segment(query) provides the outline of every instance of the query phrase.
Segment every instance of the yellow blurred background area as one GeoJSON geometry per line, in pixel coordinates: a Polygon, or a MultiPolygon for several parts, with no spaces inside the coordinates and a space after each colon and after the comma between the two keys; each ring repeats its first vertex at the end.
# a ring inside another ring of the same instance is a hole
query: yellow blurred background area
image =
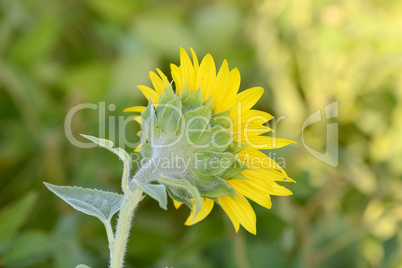
{"type": "Polygon", "coordinates": [[[70,268],[84,262],[91,267],[106,267],[108,260],[107,239],[102,224],[96,219],[76,212],[44,187],[43,181],[59,185],[76,185],[120,192],[121,164],[116,156],[100,148],[79,148],[70,141],[69,132],[76,141],[85,142],[80,133],[106,138],[118,143],[125,139],[124,150],[133,151],[139,126],[123,109],[146,104],[146,99],[136,87],[141,84],[151,86],[148,73],[158,68],[170,76],[170,63],[179,64],[179,50],[193,48],[200,59],[210,52],[219,68],[225,58],[231,69],[238,68],[242,77],[240,90],[260,85],[266,91],[255,107],[275,116],[271,123],[276,136],[293,140],[298,144],[279,149],[264,151],[284,166],[287,174],[297,182],[285,184],[295,195],[287,197],[272,197],[273,208],[267,210],[253,203],[257,216],[257,236],[241,231],[236,234],[228,218],[216,207],[208,218],[192,227],[183,226],[190,210],[183,207],[177,210],[170,203],[167,211],[161,210],[152,198],[145,198],[138,209],[128,247],[126,267],[258,268],[275,267],[337,268],[402,267],[402,1],[383,0],[353,1],[272,0],[236,1],[88,0],[84,1],[18,0],[1,0],[0,9],[0,267],[45,267],[70,268]],[[78,109],[67,121],[69,112],[78,109]]]}

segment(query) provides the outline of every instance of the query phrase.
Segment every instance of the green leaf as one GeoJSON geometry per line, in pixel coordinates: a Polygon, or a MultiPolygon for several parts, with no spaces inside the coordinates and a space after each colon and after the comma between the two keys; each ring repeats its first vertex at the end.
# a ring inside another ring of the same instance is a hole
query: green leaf
{"type": "Polygon", "coordinates": [[[202,206],[202,199],[199,192],[198,192],[197,188],[190,184],[188,181],[184,180],[180,180],[174,179],[160,175],[159,174],[158,180],[163,183],[168,185],[169,186],[178,187],[184,189],[190,193],[195,202],[196,208],[195,216],[199,213],[199,212],[202,206]]]}
{"type": "Polygon", "coordinates": [[[89,99],[96,98],[97,96],[105,94],[105,91],[109,89],[108,85],[110,80],[113,78],[111,73],[112,67],[99,59],[89,59],[81,63],[72,65],[67,71],[62,73],[62,78],[61,85],[66,91],[71,93],[76,92],[76,93],[80,92],[84,97],[89,99]],[[85,90],[80,90],[85,87],[85,90]]]}
{"type": "MultiPolygon", "coordinates": [[[[91,263],[85,248],[81,243],[79,231],[79,218],[77,213],[70,213],[66,214],[63,214],[58,220],[51,234],[51,239],[63,242],[61,248],[52,254],[53,260],[53,267],[62,268],[68,268],[75,267],[79,263],[91,263]]],[[[106,248],[106,242],[105,245],[106,248]]]]}
{"type": "Polygon", "coordinates": [[[114,153],[123,161],[124,166],[122,178],[122,184],[123,192],[125,192],[129,191],[129,188],[128,183],[130,174],[131,166],[131,157],[126,151],[119,147],[115,148],[112,146],[114,145],[112,141],[106,139],[98,138],[93,136],[81,134],[81,136],[85,137],[86,139],[90,140],[95,143],[104,148],[105,148],[114,153]]]}
{"type": "Polygon", "coordinates": [[[235,160],[235,156],[231,153],[222,153],[210,151],[200,151],[195,154],[195,168],[200,172],[205,175],[217,175],[221,173],[225,170],[230,167],[235,160]]]}
{"type": "Polygon", "coordinates": [[[10,50],[8,53],[12,60],[24,66],[29,65],[44,59],[51,53],[52,49],[56,47],[61,33],[61,28],[60,21],[54,21],[54,23],[48,23],[48,20],[44,19],[40,19],[39,16],[35,22],[36,23],[30,23],[24,31],[13,40],[12,46],[10,46],[10,50]]]}
{"type": "Polygon", "coordinates": [[[62,186],[58,186],[54,185],[44,182],[47,188],[73,207],[77,210],[89,215],[96,217],[105,223],[109,222],[115,213],[120,209],[122,201],[122,195],[116,193],[108,192],[103,191],[95,189],[89,189],[78,187],[62,186]]]}
{"type": "Polygon", "coordinates": [[[0,244],[4,243],[8,238],[12,237],[25,221],[29,215],[29,211],[30,212],[34,206],[37,195],[32,192],[27,194],[16,202],[2,209],[0,213],[0,244]]]}
{"type": "Polygon", "coordinates": [[[13,266],[26,267],[32,267],[32,264],[36,261],[48,257],[52,253],[56,251],[61,248],[63,241],[55,239],[48,235],[47,234],[35,231],[23,233],[13,240],[11,245],[4,253],[2,259],[4,266],[9,267],[13,266]]]}
{"type": "Polygon", "coordinates": [[[140,183],[134,180],[133,180],[136,185],[140,188],[148,195],[152,198],[159,202],[159,206],[164,209],[167,210],[167,195],[165,186],[161,184],[152,184],[140,183]]]}
{"type": "Polygon", "coordinates": [[[93,136],[81,134],[80,135],[89,140],[95,143],[104,148],[105,148],[114,153],[125,163],[130,167],[131,167],[131,158],[129,154],[123,149],[119,147],[115,148],[112,146],[114,145],[113,142],[107,139],[99,138],[93,136]]]}

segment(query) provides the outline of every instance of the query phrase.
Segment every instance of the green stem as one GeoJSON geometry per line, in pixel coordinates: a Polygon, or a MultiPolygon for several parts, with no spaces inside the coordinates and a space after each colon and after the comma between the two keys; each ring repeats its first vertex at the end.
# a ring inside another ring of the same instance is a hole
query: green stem
{"type": "Polygon", "coordinates": [[[106,229],[108,241],[109,243],[110,257],[112,256],[114,241],[114,234],[113,230],[109,221],[103,221],[104,224],[106,229]]]}
{"type": "Polygon", "coordinates": [[[245,239],[243,231],[239,230],[241,231],[239,233],[235,235],[234,240],[234,247],[235,261],[237,265],[238,268],[248,268],[250,267],[247,260],[246,254],[245,239]]]}
{"type": "Polygon", "coordinates": [[[142,198],[143,190],[138,189],[134,192],[124,194],[122,205],[120,209],[116,232],[116,236],[114,241],[113,250],[111,254],[110,268],[123,268],[123,261],[131,225],[132,218],[134,214],[135,209],[142,198]]]}

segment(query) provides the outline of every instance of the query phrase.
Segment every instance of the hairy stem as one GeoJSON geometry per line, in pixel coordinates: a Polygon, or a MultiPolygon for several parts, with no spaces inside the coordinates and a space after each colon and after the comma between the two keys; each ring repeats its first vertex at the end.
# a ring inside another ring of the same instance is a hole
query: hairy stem
{"type": "Polygon", "coordinates": [[[119,214],[117,225],[116,234],[113,247],[111,254],[110,268],[122,268],[123,264],[126,247],[130,230],[132,218],[134,214],[135,209],[142,198],[143,190],[138,189],[133,192],[124,194],[124,196],[122,205],[119,214]]]}
{"type": "Polygon", "coordinates": [[[108,222],[104,221],[103,223],[104,223],[106,230],[108,240],[109,244],[110,256],[111,259],[112,255],[114,242],[114,234],[113,230],[109,221],[108,222]]]}

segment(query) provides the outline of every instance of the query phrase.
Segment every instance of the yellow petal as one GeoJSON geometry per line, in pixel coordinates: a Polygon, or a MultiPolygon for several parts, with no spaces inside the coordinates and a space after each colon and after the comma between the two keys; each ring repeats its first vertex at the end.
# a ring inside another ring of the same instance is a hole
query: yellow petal
{"type": "Polygon", "coordinates": [[[160,97],[156,91],[151,88],[147,86],[140,85],[138,87],[146,98],[149,100],[150,98],[153,103],[158,103],[160,97]]]}
{"type": "Polygon", "coordinates": [[[242,126],[249,124],[264,124],[268,121],[272,119],[273,117],[272,115],[266,112],[258,110],[250,110],[242,112],[241,117],[237,119],[235,124],[242,126]]]}
{"type": "Polygon", "coordinates": [[[198,59],[196,55],[196,54],[192,48],[190,48],[191,53],[192,55],[193,65],[195,73],[197,73],[199,66],[198,59]]]}
{"type": "Polygon", "coordinates": [[[159,96],[160,94],[161,96],[162,89],[164,88],[164,84],[160,76],[155,73],[151,71],[149,73],[149,77],[153,85],[153,87],[159,96]]]}
{"type": "Polygon", "coordinates": [[[241,116],[242,112],[249,110],[250,108],[254,106],[256,102],[260,99],[264,91],[264,89],[260,87],[255,87],[246,90],[240,93],[233,99],[226,104],[227,105],[232,108],[230,118],[235,119],[241,116]]]}
{"type": "Polygon", "coordinates": [[[211,55],[207,54],[203,59],[202,61],[197,76],[198,74],[201,78],[201,88],[203,99],[205,100],[212,96],[215,87],[216,73],[216,69],[214,61],[211,55]]]}
{"type": "Polygon", "coordinates": [[[269,194],[272,195],[285,196],[292,195],[292,192],[288,189],[282,186],[277,184],[274,180],[269,179],[268,175],[258,171],[252,170],[245,170],[241,173],[251,180],[256,183],[264,187],[269,194]]]}
{"type": "Polygon", "coordinates": [[[124,112],[137,112],[141,113],[147,108],[144,106],[136,106],[128,108],[127,108],[122,111],[124,112]]]}
{"type": "Polygon", "coordinates": [[[239,89],[241,79],[240,74],[237,68],[234,68],[229,74],[229,78],[228,82],[227,87],[224,94],[224,100],[216,106],[215,110],[216,112],[220,112],[225,111],[233,107],[233,101],[236,97],[237,93],[239,89]]]}
{"type": "MultiPolygon", "coordinates": [[[[273,169],[261,167],[259,168],[251,167],[249,168],[255,169],[248,172],[251,173],[253,176],[253,174],[258,173],[258,175],[262,176],[262,178],[269,180],[275,181],[294,182],[296,182],[295,181],[288,177],[286,173],[283,173],[280,171],[273,169]]],[[[246,176],[248,175],[242,174],[246,176]]]]}
{"type": "Polygon", "coordinates": [[[271,174],[272,169],[273,170],[281,174],[274,173],[275,177],[275,180],[281,181],[296,182],[290,178],[289,178],[287,174],[283,168],[271,158],[260,151],[254,148],[250,147],[246,147],[246,148],[237,154],[238,160],[239,161],[245,164],[250,168],[254,170],[259,170],[259,171],[271,174]]]}
{"type": "Polygon", "coordinates": [[[235,125],[234,123],[230,129],[233,133],[235,133],[241,135],[241,137],[237,137],[237,140],[246,140],[251,139],[256,136],[269,132],[273,132],[274,131],[270,128],[264,125],[260,125],[251,123],[247,125],[240,127],[235,123],[235,125]]]}
{"type": "Polygon", "coordinates": [[[206,198],[202,198],[202,206],[200,211],[194,219],[194,217],[196,209],[195,210],[195,205],[194,205],[190,214],[188,218],[185,223],[185,225],[189,226],[195,224],[199,222],[209,215],[214,205],[214,201],[212,199],[206,198]]]}
{"type": "Polygon", "coordinates": [[[196,86],[196,74],[194,70],[193,66],[189,57],[185,50],[182,48],[180,48],[180,67],[182,71],[182,75],[186,78],[190,91],[190,92],[194,92],[197,90],[198,86],[196,86]]]}
{"type": "Polygon", "coordinates": [[[179,95],[181,92],[184,86],[186,81],[184,80],[183,80],[181,68],[173,64],[170,65],[171,69],[171,74],[173,79],[175,83],[176,93],[176,95],[179,95]]]}
{"type": "Polygon", "coordinates": [[[161,92],[162,95],[165,94],[165,90],[170,86],[170,84],[166,76],[160,69],[156,68],[157,71],[162,80],[163,86],[161,92]]]}
{"type": "Polygon", "coordinates": [[[235,189],[238,193],[243,195],[264,207],[270,209],[272,205],[271,200],[269,195],[266,191],[264,187],[255,183],[254,183],[250,180],[227,180],[228,184],[235,188],[235,189]]]}
{"type": "Polygon", "coordinates": [[[255,170],[258,171],[267,175],[269,179],[271,179],[275,181],[292,182],[296,183],[295,182],[295,181],[289,177],[288,176],[282,169],[282,171],[274,170],[276,169],[264,168],[260,168],[255,170]]]}
{"type": "Polygon", "coordinates": [[[248,145],[257,149],[274,149],[283,147],[290,144],[294,143],[296,142],[287,139],[279,138],[275,138],[267,136],[248,137],[242,136],[235,136],[234,139],[242,142],[248,145]]]}
{"type": "Polygon", "coordinates": [[[177,210],[182,204],[181,202],[178,202],[174,200],[173,201],[174,206],[177,210]]]}
{"type": "Polygon", "coordinates": [[[220,205],[225,212],[228,216],[232,223],[235,229],[236,233],[238,232],[240,226],[240,222],[239,219],[234,212],[230,206],[226,204],[228,198],[231,199],[230,197],[225,196],[221,196],[217,198],[220,205]]]}
{"type": "Polygon", "coordinates": [[[138,144],[140,145],[136,147],[138,148],[135,148],[134,152],[140,152],[141,144],[138,144]]]}
{"type": "Polygon", "coordinates": [[[255,213],[253,209],[245,197],[236,195],[235,200],[228,196],[222,196],[218,197],[219,203],[231,220],[234,225],[237,233],[238,229],[238,224],[236,229],[236,224],[240,223],[246,230],[253,234],[256,234],[256,217],[255,213]]]}
{"type": "Polygon", "coordinates": [[[141,116],[137,116],[133,118],[135,119],[134,120],[138,122],[140,125],[141,123],[141,116]]]}
{"type": "Polygon", "coordinates": [[[238,160],[244,163],[252,169],[257,169],[264,168],[275,169],[279,170],[287,177],[286,173],[279,164],[278,164],[271,158],[259,150],[252,147],[246,147],[241,151],[237,154],[238,158],[238,160]]]}
{"type": "Polygon", "coordinates": [[[227,96],[228,85],[229,79],[229,71],[228,64],[226,60],[224,60],[216,78],[216,87],[213,93],[214,98],[213,101],[212,106],[216,111],[216,107],[221,105],[226,100],[227,96]]]}
{"type": "MultiPolygon", "coordinates": [[[[240,86],[241,80],[241,78],[239,70],[236,68],[235,68],[230,72],[229,76],[229,80],[227,92],[227,97],[228,99],[232,99],[235,98],[238,92],[240,86]]],[[[222,111],[226,110],[228,109],[225,109],[222,111]]]]}

